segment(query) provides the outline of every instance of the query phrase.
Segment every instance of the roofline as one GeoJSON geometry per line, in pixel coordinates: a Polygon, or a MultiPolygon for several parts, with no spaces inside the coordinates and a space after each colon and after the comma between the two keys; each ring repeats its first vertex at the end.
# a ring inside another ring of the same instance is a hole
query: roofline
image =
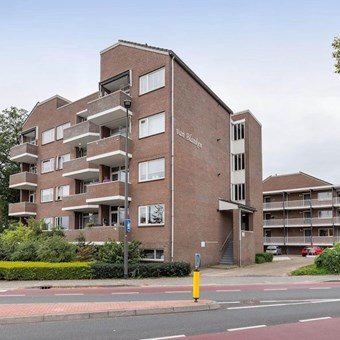
{"type": "Polygon", "coordinates": [[[275,194],[287,192],[286,193],[294,192],[311,191],[319,191],[327,189],[335,189],[340,188],[340,185],[328,185],[326,186],[307,187],[302,188],[286,189],[275,190],[267,191],[263,191],[263,195],[275,194]]]}
{"type": "Polygon", "coordinates": [[[249,114],[262,128],[262,126],[261,122],[257,119],[249,109],[245,109],[247,110],[243,110],[238,112],[235,112],[233,115],[234,118],[236,115],[245,114],[249,114]]]}
{"type": "Polygon", "coordinates": [[[111,46],[101,51],[100,54],[106,53],[108,51],[120,45],[131,47],[135,48],[165,55],[168,55],[180,65],[197,83],[201,86],[231,115],[233,114],[233,111],[213,92],[184,62],[174,51],[166,49],[150,46],[146,44],[135,43],[123,40],[118,40],[118,42],[111,46]]]}
{"type": "Polygon", "coordinates": [[[263,182],[267,181],[268,180],[271,178],[280,177],[288,176],[299,175],[303,175],[317,180],[324,183],[325,184],[329,186],[334,186],[333,184],[327,181],[325,181],[314,176],[312,176],[308,174],[301,171],[300,171],[296,173],[283,174],[281,175],[271,175],[264,179],[263,182]]]}

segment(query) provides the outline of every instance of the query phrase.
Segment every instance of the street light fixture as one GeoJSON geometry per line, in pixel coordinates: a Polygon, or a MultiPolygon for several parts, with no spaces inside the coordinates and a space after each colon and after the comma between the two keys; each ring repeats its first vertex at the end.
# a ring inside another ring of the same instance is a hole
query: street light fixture
{"type": "Polygon", "coordinates": [[[129,126],[129,109],[131,108],[131,104],[132,104],[131,100],[124,100],[124,106],[126,109],[126,116],[125,143],[125,192],[124,215],[124,278],[127,279],[128,277],[128,235],[127,224],[129,219],[128,212],[128,173],[129,173],[128,169],[129,165],[128,152],[128,148],[129,126]]]}

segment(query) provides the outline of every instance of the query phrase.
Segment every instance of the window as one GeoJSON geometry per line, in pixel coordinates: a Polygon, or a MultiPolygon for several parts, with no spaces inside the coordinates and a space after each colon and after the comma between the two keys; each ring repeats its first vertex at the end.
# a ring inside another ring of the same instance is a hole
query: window
{"type": "Polygon", "coordinates": [[[332,200],[332,192],[319,192],[318,195],[318,200],[332,200]]]}
{"type": "Polygon", "coordinates": [[[41,200],[42,204],[44,202],[49,202],[53,201],[53,190],[54,192],[53,188],[49,188],[47,189],[42,189],[41,192],[41,200]]]}
{"type": "Polygon", "coordinates": [[[150,161],[144,162],[139,163],[139,181],[147,181],[160,179],[164,178],[165,174],[165,160],[166,159],[163,158],[154,160],[150,161]]]}
{"type": "Polygon", "coordinates": [[[82,193],[86,193],[87,191],[87,186],[93,184],[98,183],[98,179],[91,179],[93,180],[88,180],[80,181],[79,187],[79,191],[80,195],[82,193]]]}
{"type": "Polygon", "coordinates": [[[57,140],[62,139],[64,135],[64,130],[72,125],[71,124],[70,122],[63,124],[59,126],[57,126],[57,140]]]}
{"type": "Polygon", "coordinates": [[[318,213],[318,217],[322,219],[325,218],[332,218],[333,214],[332,215],[332,210],[322,210],[324,211],[319,211],[318,213]]]}
{"type": "Polygon", "coordinates": [[[29,191],[29,202],[31,203],[35,203],[36,199],[36,195],[35,191],[29,191]]]}
{"type": "Polygon", "coordinates": [[[62,169],[63,169],[63,166],[64,162],[69,161],[70,159],[70,154],[66,154],[58,156],[57,157],[57,161],[56,168],[57,170],[62,169]]]}
{"type": "Polygon", "coordinates": [[[241,184],[233,184],[232,187],[232,198],[234,201],[238,201],[245,200],[245,184],[243,183],[241,184]]]}
{"type": "Polygon", "coordinates": [[[111,225],[114,226],[124,226],[124,220],[125,222],[124,213],[124,207],[118,206],[111,206],[111,225]]]}
{"type": "Polygon", "coordinates": [[[62,185],[64,186],[59,186],[56,190],[56,200],[62,200],[63,197],[68,196],[69,196],[69,185],[62,185]]]}
{"type": "Polygon", "coordinates": [[[234,141],[244,139],[245,133],[245,124],[243,121],[242,123],[234,124],[233,125],[233,139],[234,141]]]}
{"type": "Polygon", "coordinates": [[[37,168],[36,164],[29,164],[29,172],[32,173],[37,173],[37,168]]]}
{"type": "Polygon", "coordinates": [[[157,204],[155,205],[140,206],[139,209],[139,215],[138,222],[139,220],[139,225],[163,225],[165,220],[164,217],[164,204],[157,204]]]}
{"type": "Polygon", "coordinates": [[[50,172],[54,170],[54,158],[49,159],[44,161],[42,161],[41,169],[41,173],[45,173],[50,172]]]}
{"type": "Polygon", "coordinates": [[[139,94],[141,95],[165,86],[165,68],[162,68],[152,72],[140,77],[140,89],[139,94]]]}
{"type": "Polygon", "coordinates": [[[245,153],[240,153],[242,154],[233,154],[232,159],[232,170],[235,171],[243,170],[245,169],[244,154],[245,153]]]}
{"type": "Polygon", "coordinates": [[[143,249],[143,254],[144,256],[142,260],[145,261],[164,261],[164,250],[158,249],[143,249]]]}
{"type": "Polygon", "coordinates": [[[119,167],[115,167],[111,168],[111,180],[114,181],[125,181],[125,166],[117,166],[119,167]]]}
{"type": "Polygon", "coordinates": [[[55,225],[56,227],[64,230],[69,229],[69,217],[67,216],[63,216],[61,217],[56,217],[55,220],[55,225]]]}
{"type": "Polygon", "coordinates": [[[164,132],[165,130],[165,112],[161,112],[163,113],[156,114],[140,120],[139,123],[139,138],[143,138],[149,136],[164,132]]]}
{"type": "Polygon", "coordinates": [[[97,225],[98,225],[98,213],[83,213],[81,214],[80,223],[80,228],[82,229],[86,227],[97,225]]]}
{"type": "Polygon", "coordinates": [[[42,226],[42,230],[52,230],[53,228],[53,218],[51,217],[46,217],[48,218],[43,218],[44,225],[42,226]]]}
{"type": "Polygon", "coordinates": [[[54,141],[55,139],[55,132],[54,128],[47,130],[43,132],[42,133],[42,143],[43,145],[54,141]]]}

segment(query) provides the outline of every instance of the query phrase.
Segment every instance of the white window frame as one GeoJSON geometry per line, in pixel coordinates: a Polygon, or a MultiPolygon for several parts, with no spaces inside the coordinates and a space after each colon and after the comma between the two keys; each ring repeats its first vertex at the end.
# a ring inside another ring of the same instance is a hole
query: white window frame
{"type": "Polygon", "coordinates": [[[165,158],[159,158],[157,159],[151,160],[139,163],[139,182],[143,182],[157,180],[166,178],[165,177],[165,158]],[[159,176],[158,177],[157,173],[153,173],[150,171],[150,167],[157,162],[161,162],[163,168],[162,170],[163,174],[159,176]]]}
{"type": "Polygon", "coordinates": [[[64,154],[56,157],[56,170],[60,170],[64,168],[63,167],[64,162],[68,161],[72,158],[70,158],[70,153],[66,154],[64,154]]]}
{"type": "Polygon", "coordinates": [[[161,68],[144,75],[139,78],[139,94],[142,95],[146,93],[150,92],[163,87],[165,86],[165,67],[161,68]]]}
{"type": "Polygon", "coordinates": [[[53,128],[51,129],[49,129],[42,132],[42,145],[44,145],[55,141],[55,129],[53,128]]]}
{"type": "Polygon", "coordinates": [[[68,122],[66,123],[65,123],[56,127],[56,140],[58,140],[63,139],[64,135],[64,130],[72,125],[70,124],[72,123],[68,122]]]}
{"type": "Polygon", "coordinates": [[[47,231],[49,231],[53,229],[53,219],[54,221],[53,217],[45,217],[47,218],[43,218],[43,220],[47,227],[46,229],[42,229],[47,231]]]}
{"type": "Polygon", "coordinates": [[[41,174],[46,173],[54,171],[54,158],[51,158],[47,160],[43,160],[41,163],[41,174]],[[49,165],[49,166],[46,165],[50,164],[49,165]]]}
{"type": "Polygon", "coordinates": [[[237,184],[232,184],[232,199],[235,201],[244,201],[246,196],[245,191],[245,183],[241,183],[237,184]]]}
{"type": "Polygon", "coordinates": [[[69,216],[59,216],[61,217],[56,217],[55,220],[55,226],[57,227],[61,227],[62,230],[68,230],[69,228],[69,216]]]}
{"type": "Polygon", "coordinates": [[[322,210],[318,211],[318,218],[321,219],[329,219],[333,217],[333,213],[332,210],[322,210]]]}
{"type": "Polygon", "coordinates": [[[48,188],[44,189],[41,189],[40,194],[40,199],[41,203],[50,202],[54,201],[53,200],[54,189],[52,188],[48,188]],[[46,197],[45,199],[43,198],[46,197]]]}
{"type": "Polygon", "coordinates": [[[164,225],[165,223],[165,205],[163,204],[154,204],[150,205],[138,206],[138,225],[141,226],[148,226],[152,225],[153,226],[157,226],[164,225]],[[148,217],[152,214],[152,208],[157,206],[162,207],[162,221],[159,223],[155,222],[157,223],[152,222],[148,217]],[[145,221],[142,221],[142,218],[145,218],[145,221]]]}
{"type": "Polygon", "coordinates": [[[143,138],[154,135],[162,133],[166,132],[165,131],[165,112],[161,112],[141,119],[139,121],[139,138],[143,138]],[[156,128],[152,127],[155,121],[161,123],[156,125],[156,128]]]}
{"type": "Polygon", "coordinates": [[[239,140],[243,140],[245,137],[245,122],[240,122],[242,123],[234,123],[233,126],[233,140],[235,141],[239,140]]]}
{"type": "Polygon", "coordinates": [[[318,200],[321,201],[328,201],[332,200],[332,193],[331,191],[328,191],[324,192],[318,192],[318,200]]]}
{"type": "Polygon", "coordinates": [[[62,185],[56,188],[56,200],[62,200],[64,196],[65,197],[69,196],[70,186],[68,185],[62,185]]]}
{"type": "Polygon", "coordinates": [[[164,262],[164,250],[162,249],[143,249],[143,252],[149,252],[151,255],[153,251],[153,257],[143,257],[142,261],[163,262],[164,262]],[[159,257],[157,257],[157,253],[161,253],[161,256],[159,257]]]}
{"type": "Polygon", "coordinates": [[[233,162],[232,166],[232,170],[235,171],[240,171],[245,169],[245,154],[243,153],[239,153],[241,154],[233,154],[232,161],[233,162]]]}

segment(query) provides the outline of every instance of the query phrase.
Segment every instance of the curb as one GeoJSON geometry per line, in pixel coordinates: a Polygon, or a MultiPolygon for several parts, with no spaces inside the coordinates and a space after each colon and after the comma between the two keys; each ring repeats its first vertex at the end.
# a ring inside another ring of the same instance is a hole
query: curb
{"type": "Polygon", "coordinates": [[[92,319],[109,318],[118,317],[137,316],[161,314],[179,313],[201,311],[215,310],[221,307],[216,301],[205,301],[205,304],[196,304],[177,306],[155,307],[135,309],[117,310],[111,310],[91,312],[74,313],[52,314],[47,314],[13,317],[6,317],[0,318],[0,325],[19,324],[26,323],[49,322],[92,319]]]}

